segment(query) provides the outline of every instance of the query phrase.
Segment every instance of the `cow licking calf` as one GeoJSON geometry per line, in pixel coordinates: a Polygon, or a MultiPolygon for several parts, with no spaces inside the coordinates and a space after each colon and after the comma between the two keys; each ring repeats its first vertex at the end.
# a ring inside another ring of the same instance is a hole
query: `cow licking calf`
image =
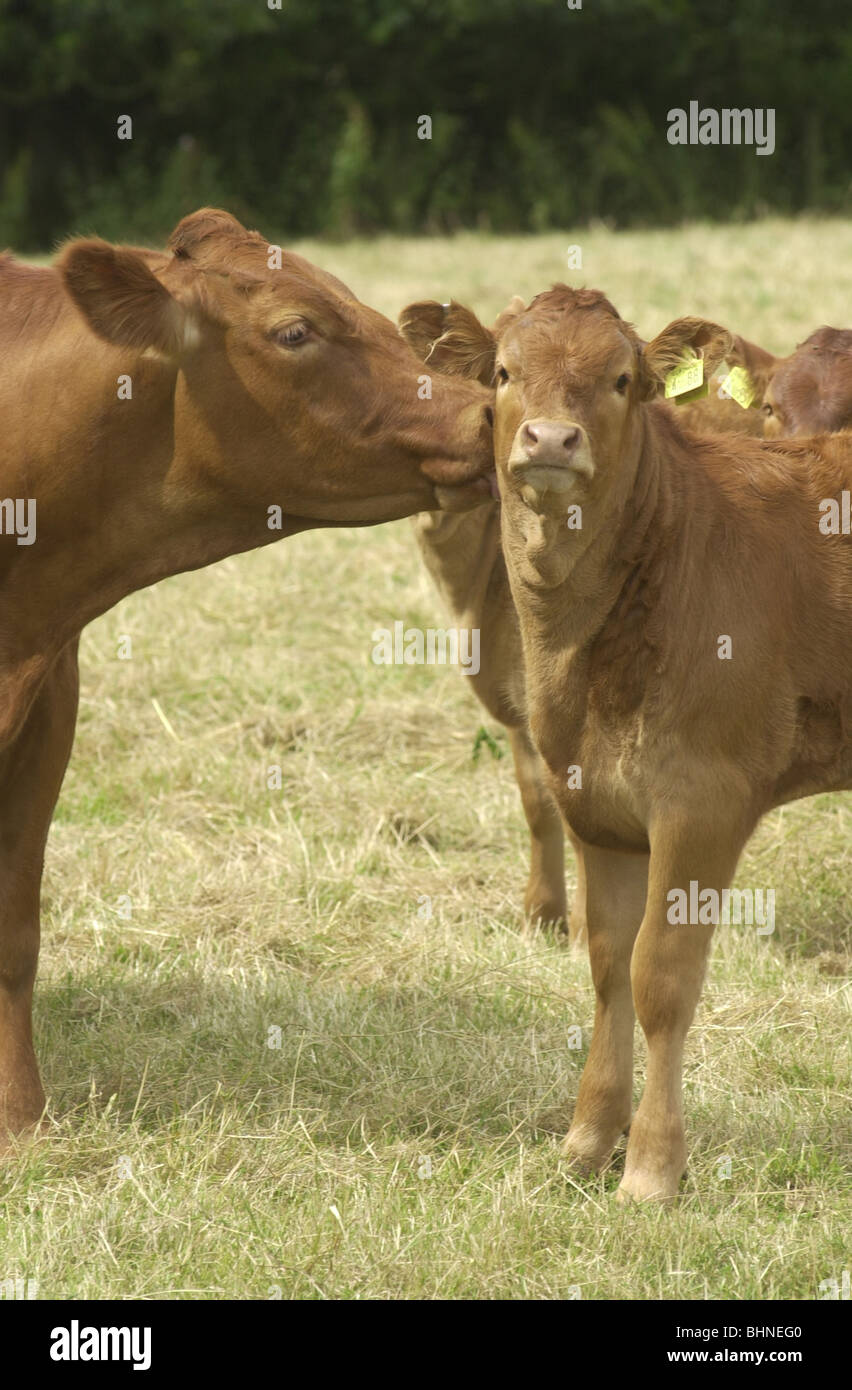
{"type": "Polygon", "coordinates": [[[714,923],[713,910],[682,926],[671,905],[678,900],[721,901],[742,850],[762,814],[795,798],[852,786],[852,536],[823,533],[824,502],[852,490],[852,436],[778,442],[689,432],[660,397],[666,376],[689,351],[702,353],[708,375],[732,348],[727,331],[699,319],[680,319],[645,346],[602,294],[559,286],[501,317],[493,347],[497,386],[495,434],[503,552],[522,637],[530,729],[553,795],[583,848],[590,961],[597,999],[594,1032],[564,1150],[579,1172],[604,1166],[621,1134],[630,1128],[620,1199],[673,1197],[687,1162],[682,1103],[682,1047],[700,994],[714,923]],[[649,1050],[644,1095],[632,1120],[634,1009],[649,1050]]]}
{"type": "Polygon", "coordinates": [[[39,898],[45,840],[74,737],[77,709],[77,640],[82,627],[126,595],[166,577],[319,525],[366,525],[404,516],[422,508],[463,507],[489,492],[491,395],[473,382],[441,380],[427,405],[418,396],[420,364],[389,321],[362,304],[336,279],[289,253],[273,269],[266,240],[222,211],[204,209],[179,223],[165,253],[84,240],[68,244],[54,268],[34,269],[0,255],[0,411],[4,432],[0,496],[36,502],[34,543],[20,546],[13,530],[0,537],[0,1151],[10,1135],[36,1125],[45,1104],[31,1034],[31,1003],[39,943],[39,898]]]}

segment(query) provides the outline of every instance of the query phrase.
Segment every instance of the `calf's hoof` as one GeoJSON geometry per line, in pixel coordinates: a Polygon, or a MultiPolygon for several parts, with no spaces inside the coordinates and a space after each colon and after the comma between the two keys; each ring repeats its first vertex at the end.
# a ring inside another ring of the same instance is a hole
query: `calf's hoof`
{"type": "Polygon", "coordinates": [[[43,1121],[46,1099],[40,1085],[25,1088],[8,1087],[0,1107],[0,1158],[17,1152],[22,1144],[39,1137],[43,1132],[43,1121]]]}
{"type": "Polygon", "coordinates": [[[598,1172],[609,1163],[614,1149],[621,1135],[629,1124],[629,1120],[625,1123],[614,1124],[606,1130],[594,1129],[588,1126],[572,1126],[562,1144],[561,1155],[569,1170],[573,1175],[586,1177],[598,1172]]]}
{"type": "Polygon", "coordinates": [[[640,1170],[624,1174],[616,1194],[616,1200],[619,1205],[628,1205],[635,1202],[671,1202],[677,1198],[680,1182],[680,1175],[651,1173],[640,1170]]]}
{"type": "Polygon", "coordinates": [[[524,905],[524,919],[522,933],[525,936],[535,935],[538,931],[544,931],[559,937],[567,937],[569,933],[566,905],[564,900],[546,898],[528,893],[524,905]]]}

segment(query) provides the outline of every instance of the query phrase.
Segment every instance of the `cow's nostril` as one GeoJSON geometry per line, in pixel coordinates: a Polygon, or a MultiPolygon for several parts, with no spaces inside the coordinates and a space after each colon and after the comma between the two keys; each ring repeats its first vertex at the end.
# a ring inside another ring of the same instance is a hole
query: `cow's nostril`
{"type": "Polygon", "coordinates": [[[580,431],[576,426],[564,433],[563,446],[569,452],[573,451],[579,441],[580,435],[580,431]]]}
{"type": "Polygon", "coordinates": [[[539,435],[537,431],[531,424],[527,423],[524,427],[523,436],[524,443],[528,445],[537,445],[539,442],[539,435]]]}

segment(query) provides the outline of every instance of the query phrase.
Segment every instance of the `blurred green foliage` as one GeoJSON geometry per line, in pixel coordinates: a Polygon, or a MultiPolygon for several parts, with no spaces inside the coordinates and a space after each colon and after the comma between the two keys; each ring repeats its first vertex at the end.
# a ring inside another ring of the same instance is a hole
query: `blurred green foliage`
{"type": "Polygon", "coordinates": [[[263,0],[0,0],[0,243],[38,249],[75,230],[117,238],[160,239],[183,213],[203,203],[219,203],[272,231],[343,236],[380,229],[446,232],[461,226],[534,231],[604,218],[614,225],[670,223],[686,217],[748,217],[767,211],[848,210],[852,199],[852,36],[845,7],[828,0],[717,0],[711,7],[688,0],[584,0],[580,11],[563,0],[280,0],[280,10],[263,0]],[[666,142],[667,111],[695,100],[712,107],[775,107],[776,154],[758,158],[752,148],[672,147],[666,142]],[[118,116],[133,117],[133,140],[117,140],[118,116]],[[418,116],[432,117],[432,140],[417,139],[418,116]]]}

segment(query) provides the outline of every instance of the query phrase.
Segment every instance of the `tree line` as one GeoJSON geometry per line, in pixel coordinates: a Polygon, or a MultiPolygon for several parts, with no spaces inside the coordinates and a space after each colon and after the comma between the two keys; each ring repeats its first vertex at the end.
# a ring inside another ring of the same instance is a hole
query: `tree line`
{"type": "Polygon", "coordinates": [[[669,224],[688,218],[747,218],[769,211],[849,211],[852,195],[852,36],[837,0],[713,0],[580,0],[482,0],[0,0],[0,243],[41,250],[74,230],[117,238],[160,239],[183,213],[205,203],[220,204],[278,236],[445,232],[465,227],[507,232],[576,226],[601,218],[616,226],[669,224]],[[696,101],[703,108],[774,109],[775,149],[766,159],[746,145],[674,145],[666,138],[668,112],[696,101]],[[132,138],[118,139],[120,117],[130,117],[132,138]]]}

